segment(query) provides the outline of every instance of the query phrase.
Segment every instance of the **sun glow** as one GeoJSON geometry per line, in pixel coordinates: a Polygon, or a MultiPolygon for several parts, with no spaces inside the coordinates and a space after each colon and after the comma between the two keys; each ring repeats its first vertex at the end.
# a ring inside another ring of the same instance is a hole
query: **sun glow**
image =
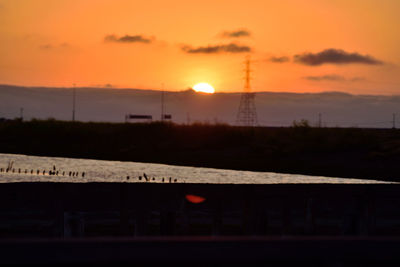
{"type": "Polygon", "coordinates": [[[215,92],[215,90],[210,84],[206,83],[199,83],[193,86],[193,90],[195,90],[197,92],[207,93],[211,94],[215,92]]]}

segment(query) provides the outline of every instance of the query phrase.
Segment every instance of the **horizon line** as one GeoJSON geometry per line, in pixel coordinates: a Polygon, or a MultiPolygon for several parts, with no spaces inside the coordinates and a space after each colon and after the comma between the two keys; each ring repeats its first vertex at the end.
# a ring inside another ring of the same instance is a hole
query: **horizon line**
{"type": "MultiPolygon", "coordinates": [[[[240,94],[245,92],[243,91],[216,91],[215,93],[209,94],[200,92],[196,92],[191,88],[184,89],[178,90],[153,89],[145,88],[121,87],[117,87],[109,86],[111,87],[103,86],[75,86],[76,89],[92,89],[115,90],[125,90],[148,91],[157,91],[157,92],[161,91],[173,93],[180,93],[185,92],[192,91],[197,94],[209,95],[220,94],[240,94]]],[[[250,93],[273,93],[280,94],[278,93],[285,94],[327,94],[332,93],[349,95],[356,96],[400,96],[400,94],[370,94],[372,93],[366,94],[356,94],[348,92],[342,91],[323,91],[313,92],[307,91],[303,92],[285,91],[253,91],[250,93]]],[[[38,88],[59,89],[71,89],[75,87],[73,86],[32,86],[20,85],[14,84],[0,83],[0,87],[38,88]]]]}

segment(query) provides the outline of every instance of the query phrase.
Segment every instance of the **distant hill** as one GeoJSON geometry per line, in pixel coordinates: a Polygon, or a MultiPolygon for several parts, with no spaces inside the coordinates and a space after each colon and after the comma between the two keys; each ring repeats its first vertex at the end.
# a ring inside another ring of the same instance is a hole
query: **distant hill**
{"type": "MultiPolygon", "coordinates": [[[[380,128],[392,126],[392,113],[398,113],[400,119],[400,96],[364,95],[354,95],[338,92],[308,93],[291,93],[261,92],[257,93],[256,102],[258,117],[260,125],[273,126],[289,126],[296,120],[306,119],[313,125],[317,125],[318,113],[322,114],[323,126],[362,127],[380,128]]],[[[82,121],[122,122],[126,113],[152,115],[154,119],[160,119],[161,101],[161,92],[153,90],[103,88],[76,88],[76,119],[82,121]]],[[[0,85],[0,117],[9,118],[19,117],[20,108],[24,108],[24,119],[38,118],[42,119],[51,118],[62,120],[70,120],[72,112],[72,88],[23,87],[6,85],[0,85]]],[[[179,123],[195,122],[195,121],[212,123],[216,122],[234,124],[240,98],[240,93],[216,93],[212,95],[199,94],[191,90],[176,92],[165,92],[165,99],[166,113],[171,114],[174,122],[179,123]]]]}

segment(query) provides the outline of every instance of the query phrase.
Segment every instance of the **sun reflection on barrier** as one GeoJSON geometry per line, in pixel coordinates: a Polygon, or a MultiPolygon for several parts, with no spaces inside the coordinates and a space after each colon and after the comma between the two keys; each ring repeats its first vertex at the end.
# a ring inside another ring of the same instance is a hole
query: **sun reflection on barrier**
{"type": "Polygon", "coordinates": [[[199,196],[195,195],[191,195],[189,194],[185,196],[186,200],[190,202],[195,204],[199,204],[205,201],[206,199],[206,198],[199,196]]]}

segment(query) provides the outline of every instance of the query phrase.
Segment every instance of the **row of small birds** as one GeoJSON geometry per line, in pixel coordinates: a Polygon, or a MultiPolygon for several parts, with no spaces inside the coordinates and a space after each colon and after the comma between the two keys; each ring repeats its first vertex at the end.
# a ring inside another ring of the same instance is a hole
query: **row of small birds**
{"type": "MultiPolygon", "coordinates": [[[[175,183],[179,181],[176,179],[172,179],[172,177],[168,177],[170,178],[162,178],[161,181],[162,183],[167,182],[171,183],[173,182],[175,183]]],[[[143,175],[143,179],[147,182],[156,181],[156,178],[154,177],[152,178],[148,177],[144,172],[143,175]]],[[[140,181],[142,180],[142,176],[139,176],[138,179],[140,181]]],[[[128,176],[126,178],[127,180],[131,180],[129,179],[132,177],[128,176]]],[[[131,178],[134,179],[134,177],[131,178]]]]}
{"type": "MultiPolygon", "coordinates": [[[[12,168],[13,162],[12,162],[8,164],[7,168],[0,168],[0,173],[16,173],[21,174],[21,173],[34,175],[35,174],[37,175],[64,176],[68,175],[70,177],[78,177],[80,174],[83,179],[85,176],[85,172],[80,172],[82,173],[69,171],[69,172],[58,170],[54,164],[53,169],[48,171],[44,170],[42,171],[38,169],[36,170],[30,169],[32,170],[17,168],[19,169],[12,168]]],[[[147,182],[156,181],[155,177],[151,178],[149,177],[144,173],[143,172],[143,177],[139,175],[138,180],[142,182],[142,179],[147,182]]],[[[172,177],[168,177],[170,178],[161,178],[161,183],[167,182],[171,183],[173,182],[175,183],[179,181],[176,179],[172,179],[172,177]]],[[[131,178],[130,176],[126,176],[126,180],[130,180],[131,178]]],[[[136,177],[132,177],[133,180],[136,177]]]]}
{"type": "MultiPolygon", "coordinates": [[[[47,173],[45,169],[44,171],[38,169],[36,170],[31,169],[31,170],[26,169],[24,170],[20,168],[19,169],[11,168],[13,169],[7,168],[0,168],[0,173],[10,173],[29,174],[44,175],[48,174],[49,175],[60,176],[58,175],[64,176],[69,175],[67,176],[73,177],[77,177],[79,176],[79,172],[75,172],[69,171],[70,172],[62,171],[63,172],[56,170],[49,170],[47,173]]],[[[80,175],[83,177],[85,177],[85,172],[81,172],[80,175]]]]}

